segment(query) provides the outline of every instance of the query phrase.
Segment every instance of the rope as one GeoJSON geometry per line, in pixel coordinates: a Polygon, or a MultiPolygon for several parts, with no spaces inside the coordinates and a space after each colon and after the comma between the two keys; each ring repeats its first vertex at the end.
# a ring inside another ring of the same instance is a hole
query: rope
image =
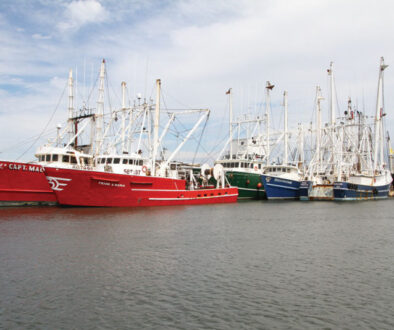
{"type": "Polygon", "coordinates": [[[63,97],[66,89],[67,87],[67,82],[60,97],[60,98],[50,118],[42,131],[38,136],[32,143],[20,156],[16,158],[16,162],[18,160],[26,154],[36,143],[41,137],[44,133],[49,125],[58,109],[58,108],[63,97]]]}
{"type": "Polygon", "coordinates": [[[192,160],[192,164],[194,164],[197,153],[200,146],[202,137],[204,133],[205,129],[207,125],[208,120],[208,116],[205,121],[205,123],[201,133],[200,136],[195,152],[195,153],[192,160]]]}

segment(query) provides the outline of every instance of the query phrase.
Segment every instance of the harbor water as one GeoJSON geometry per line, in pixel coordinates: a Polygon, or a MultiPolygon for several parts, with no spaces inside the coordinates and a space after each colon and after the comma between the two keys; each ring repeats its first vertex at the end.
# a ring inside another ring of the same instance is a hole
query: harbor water
{"type": "Polygon", "coordinates": [[[225,205],[158,207],[134,209],[33,207],[0,209],[0,329],[394,329],[394,200],[350,203],[322,202],[278,202],[256,201],[225,205]]]}

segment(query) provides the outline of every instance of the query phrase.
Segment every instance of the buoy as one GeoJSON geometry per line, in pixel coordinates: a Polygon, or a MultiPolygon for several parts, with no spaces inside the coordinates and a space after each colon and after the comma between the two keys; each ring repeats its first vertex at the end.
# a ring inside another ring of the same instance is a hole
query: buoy
{"type": "Polygon", "coordinates": [[[250,182],[250,180],[248,178],[246,181],[247,186],[250,182]]]}
{"type": "Polygon", "coordinates": [[[261,188],[262,187],[262,183],[260,181],[257,185],[257,188],[261,188]]]}
{"type": "Polygon", "coordinates": [[[145,166],[146,165],[142,166],[142,171],[144,174],[147,170],[147,167],[145,166]]]}

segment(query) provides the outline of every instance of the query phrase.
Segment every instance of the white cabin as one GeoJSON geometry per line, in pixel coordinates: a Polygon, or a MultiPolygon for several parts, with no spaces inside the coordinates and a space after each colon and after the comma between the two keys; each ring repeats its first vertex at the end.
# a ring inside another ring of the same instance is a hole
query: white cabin
{"type": "Polygon", "coordinates": [[[141,154],[132,153],[134,154],[115,154],[101,155],[97,156],[95,169],[99,171],[111,172],[120,174],[141,175],[149,175],[151,171],[150,168],[150,162],[146,159],[142,158],[141,154]]]}
{"type": "Polygon", "coordinates": [[[68,149],[57,147],[45,146],[41,146],[37,151],[35,155],[38,160],[38,164],[45,166],[64,168],[92,169],[93,163],[93,156],[77,151],[73,149],[68,149]]]}

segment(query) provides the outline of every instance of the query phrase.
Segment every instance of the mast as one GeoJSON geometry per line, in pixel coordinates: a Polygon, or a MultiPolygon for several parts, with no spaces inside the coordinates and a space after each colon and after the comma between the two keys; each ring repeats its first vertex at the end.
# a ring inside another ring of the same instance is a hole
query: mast
{"type": "Polygon", "coordinates": [[[266,149],[267,154],[266,157],[266,165],[269,165],[270,147],[270,128],[269,124],[270,118],[269,113],[270,115],[270,89],[271,91],[274,87],[268,80],[266,83],[266,114],[265,112],[266,120],[266,140],[267,144],[266,149]]]}
{"type": "Polygon", "coordinates": [[[233,153],[233,149],[232,136],[233,136],[232,125],[233,110],[232,107],[232,88],[230,88],[226,94],[229,94],[229,127],[230,145],[230,161],[232,158],[233,153]]]}
{"type": "Polygon", "coordinates": [[[320,150],[321,146],[321,102],[324,98],[321,95],[321,90],[320,86],[316,86],[316,100],[317,104],[316,125],[316,150],[318,165],[319,170],[320,172],[321,162],[321,154],[320,150]]]}
{"type": "Polygon", "coordinates": [[[302,172],[304,172],[304,168],[303,170],[304,164],[304,129],[302,124],[300,122],[298,125],[298,159],[299,157],[298,165],[298,169],[302,168],[302,172]]]}
{"type": "Polygon", "coordinates": [[[390,171],[391,174],[393,171],[391,161],[391,146],[389,133],[387,130],[387,136],[386,141],[387,145],[386,146],[387,150],[388,164],[389,166],[388,167],[390,171]]]}
{"type": "Polygon", "coordinates": [[[288,98],[287,100],[288,92],[286,91],[284,91],[284,115],[284,165],[287,165],[288,163],[288,98]]]}
{"type": "Polygon", "coordinates": [[[99,84],[99,92],[97,104],[96,125],[96,138],[95,142],[96,148],[95,152],[96,156],[100,154],[103,140],[103,127],[104,105],[104,90],[105,68],[105,59],[103,59],[101,65],[100,69],[99,84]]]}
{"type": "Polygon", "coordinates": [[[126,112],[126,82],[123,81],[121,84],[122,92],[122,120],[121,139],[121,150],[123,154],[126,151],[125,148],[125,130],[126,112]]]}
{"type": "MultiPolygon", "coordinates": [[[[333,67],[333,62],[330,62],[330,68],[327,70],[330,81],[330,126],[331,148],[331,163],[333,173],[335,176],[335,169],[336,165],[339,166],[338,162],[343,161],[337,157],[336,156],[336,146],[334,145],[338,144],[338,147],[342,148],[340,141],[336,141],[335,130],[335,120],[336,110],[335,103],[336,99],[335,94],[335,87],[333,67]]],[[[338,175],[339,177],[339,172],[338,175]]]]}
{"type": "Polygon", "coordinates": [[[382,126],[383,106],[382,102],[383,86],[383,71],[389,66],[384,64],[384,59],[382,56],[380,60],[379,77],[378,83],[377,100],[376,106],[375,125],[375,133],[374,140],[375,138],[374,157],[374,162],[373,166],[374,174],[377,169],[378,161],[378,148],[380,152],[380,165],[384,164],[383,163],[383,137],[382,126]]]}
{"type": "Polygon", "coordinates": [[[74,136],[73,129],[73,121],[72,121],[74,109],[74,105],[73,86],[73,80],[72,69],[69,70],[68,87],[68,95],[69,93],[68,102],[68,129],[69,141],[74,136]]]}
{"type": "Polygon", "coordinates": [[[335,124],[336,108],[335,103],[336,99],[335,90],[334,76],[333,69],[333,62],[330,62],[330,69],[328,70],[328,74],[330,78],[330,123],[332,127],[333,128],[335,124]]]}
{"type": "Polygon", "coordinates": [[[154,128],[153,148],[152,161],[152,175],[155,176],[156,172],[156,158],[158,146],[158,140],[159,136],[158,135],[159,131],[160,111],[160,96],[161,80],[157,78],[156,83],[156,103],[155,107],[154,128]]]}

